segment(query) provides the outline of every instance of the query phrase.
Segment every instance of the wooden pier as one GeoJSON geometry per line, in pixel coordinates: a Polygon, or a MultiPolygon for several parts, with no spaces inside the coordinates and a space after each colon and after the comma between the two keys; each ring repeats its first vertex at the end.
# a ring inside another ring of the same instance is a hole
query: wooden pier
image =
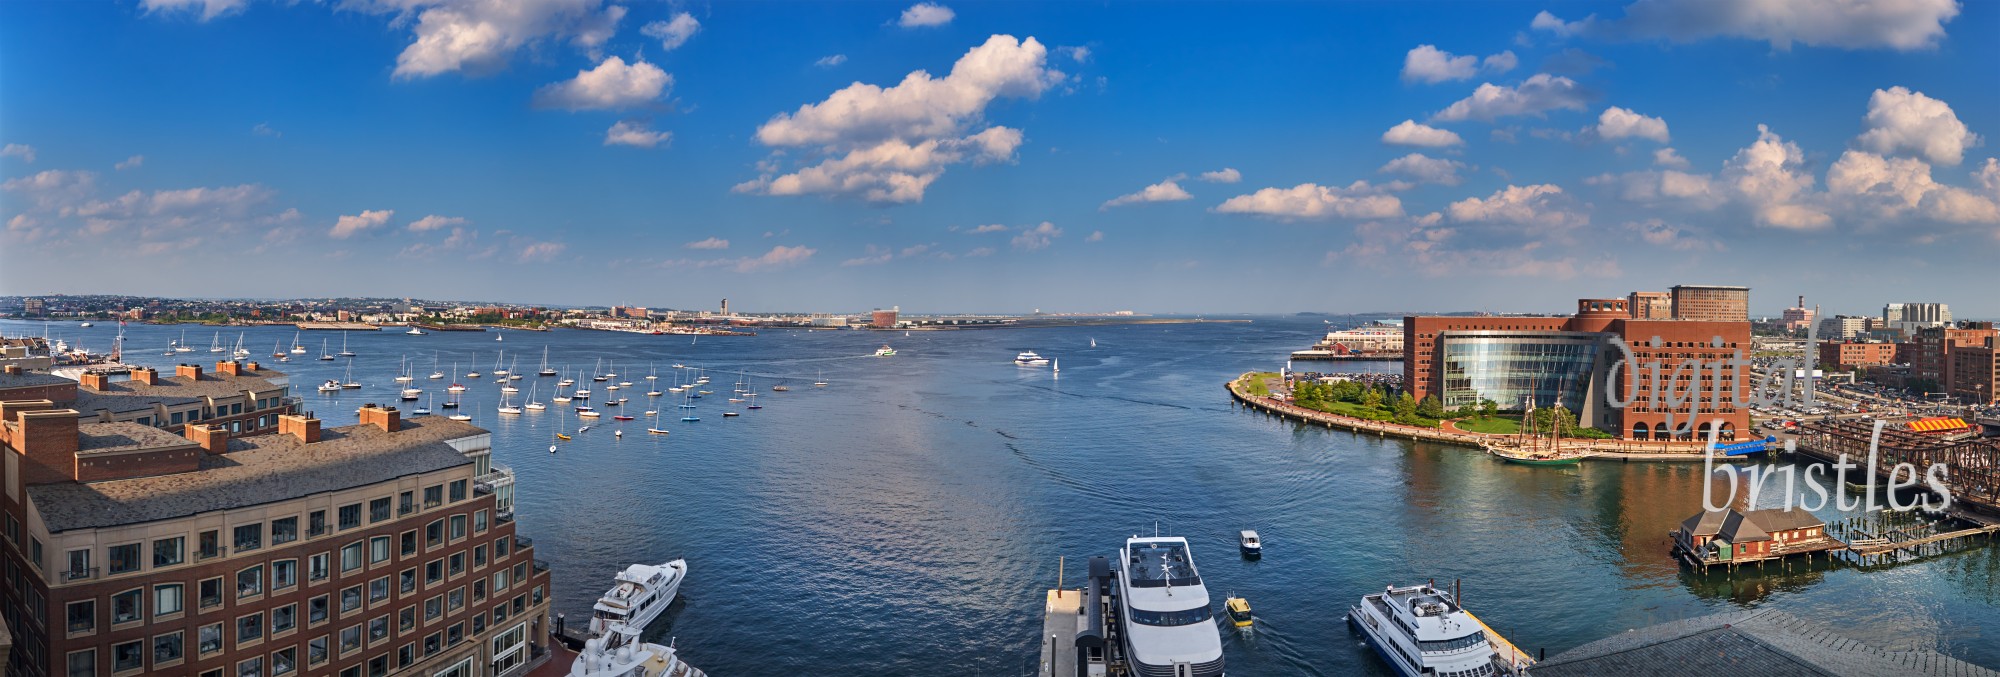
{"type": "Polygon", "coordinates": [[[1517,675],[1522,674],[1536,662],[1535,658],[1512,643],[1469,610],[1465,610],[1466,614],[1477,622],[1483,630],[1491,647],[1496,651],[1495,661],[1500,664],[1504,674],[1517,675]]]}

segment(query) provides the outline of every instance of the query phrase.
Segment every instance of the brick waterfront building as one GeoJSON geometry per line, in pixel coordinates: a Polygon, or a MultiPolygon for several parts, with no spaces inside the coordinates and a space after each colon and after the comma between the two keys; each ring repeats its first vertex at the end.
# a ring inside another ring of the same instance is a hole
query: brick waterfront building
{"type": "Polygon", "coordinates": [[[1952,393],[1956,391],[1951,352],[1959,348],[1981,346],[2000,335],[1990,324],[1981,323],[1976,326],[1962,328],[1940,327],[1927,327],[1918,329],[1912,339],[1912,357],[1910,378],[1920,380],[1934,392],[1952,393]]]}
{"type": "Polygon", "coordinates": [[[1415,398],[1438,395],[1446,409],[1493,401],[1506,411],[1560,405],[1577,414],[1579,423],[1631,440],[1692,439],[1693,431],[1719,419],[1726,440],[1749,428],[1747,407],[1738,405],[1750,390],[1736,391],[1734,358],[1749,358],[1750,322],[1632,318],[1629,298],[1579,300],[1577,313],[1566,317],[1405,317],[1405,386],[1415,398]],[[1658,362],[1662,383],[1655,384],[1653,371],[1626,364],[1613,373],[1614,363],[1623,358],[1610,341],[1614,337],[1626,342],[1640,366],[1658,362]],[[1668,391],[1679,394],[1698,393],[1700,397],[1668,407],[1668,391]],[[1636,401],[1614,407],[1636,390],[1636,401]]]}
{"type": "Polygon", "coordinates": [[[394,407],[363,406],[358,425],[321,430],[319,420],[295,413],[277,416],[277,434],[238,437],[214,422],[183,423],[179,435],[139,421],[101,421],[43,400],[0,402],[0,452],[4,452],[4,582],[0,604],[15,640],[8,675],[102,677],[167,674],[207,677],[284,677],[303,674],[360,677],[411,674],[450,677],[522,675],[543,659],[551,577],[528,541],[514,533],[512,472],[491,463],[491,433],[435,415],[405,421],[394,407]]]}
{"type": "Polygon", "coordinates": [[[1856,370],[1867,366],[1895,364],[1898,353],[1898,344],[1890,343],[1846,342],[1829,341],[1820,344],[1818,348],[1818,361],[1821,368],[1844,371],[1856,370]]]}

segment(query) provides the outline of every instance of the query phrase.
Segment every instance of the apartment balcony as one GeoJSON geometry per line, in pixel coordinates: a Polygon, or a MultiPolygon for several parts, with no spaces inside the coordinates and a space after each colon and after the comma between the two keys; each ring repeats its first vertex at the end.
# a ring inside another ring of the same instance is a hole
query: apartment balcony
{"type": "Polygon", "coordinates": [[[474,478],[474,488],[476,493],[495,493],[503,488],[512,486],[514,482],[514,474],[510,467],[497,462],[491,464],[491,469],[488,473],[480,475],[474,478]]]}

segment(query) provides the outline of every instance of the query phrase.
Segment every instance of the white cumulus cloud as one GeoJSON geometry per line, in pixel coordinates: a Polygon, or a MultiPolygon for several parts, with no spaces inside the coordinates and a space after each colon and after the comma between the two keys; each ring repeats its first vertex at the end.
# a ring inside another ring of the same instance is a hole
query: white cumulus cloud
{"type": "Polygon", "coordinates": [[[1932,49],[1945,34],[1944,25],[1957,16],[1961,8],[1956,0],[1639,0],[1627,6],[1622,18],[1601,21],[1594,16],[1568,23],[1544,11],[1536,16],[1530,27],[1562,36],[1580,34],[1617,39],[1688,41],[1722,37],[1763,41],[1782,51],[1795,44],[1856,49],[1881,48],[1906,51],[1932,49]]]}
{"type": "Polygon", "coordinates": [[[737,272],[751,272],[796,266],[811,258],[818,250],[802,246],[788,246],[778,245],[760,256],[743,258],[735,261],[732,267],[737,272]]]}
{"type": "Polygon", "coordinates": [[[1722,182],[1751,208],[1757,224],[1795,230],[1815,230],[1829,226],[1832,221],[1823,208],[1815,204],[1810,192],[1816,180],[1804,167],[1804,153],[1796,143],[1787,141],[1760,124],[1757,141],[1742,149],[1724,165],[1722,182]]]}
{"type": "Polygon", "coordinates": [[[1463,139],[1456,133],[1449,130],[1432,127],[1407,119],[1384,132],[1381,139],[1384,144],[1426,147],[1443,147],[1463,145],[1463,139]]]}
{"type": "Polygon", "coordinates": [[[663,49],[669,51],[676,49],[685,44],[700,28],[700,23],[689,12],[680,12],[667,21],[657,21],[646,24],[641,30],[642,35],[660,40],[663,49]]]}
{"type": "Polygon", "coordinates": [[[247,5],[247,0],[141,0],[140,5],[146,13],[191,13],[204,22],[223,16],[239,12],[247,5]]]}
{"type": "Polygon", "coordinates": [[[1672,147],[1663,147],[1655,150],[1653,154],[1654,163],[1660,166],[1681,169],[1687,169],[1691,164],[1672,147]]]}
{"type": "Polygon", "coordinates": [[[1886,90],[1876,90],[1870,99],[1865,120],[1868,128],[1855,141],[1864,148],[1884,155],[1906,152],[1918,155],[1934,163],[1956,165],[1962,161],[1964,150],[1980,143],[1980,137],[1972,133],[1947,103],[1897,85],[1886,90]]]}
{"type": "Polygon", "coordinates": [[[920,2],[904,10],[901,14],[897,22],[900,27],[909,28],[942,26],[952,21],[955,16],[955,12],[947,7],[931,2],[920,2]]]}
{"type": "Polygon", "coordinates": [[[1489,122],[1501,117],[1535,115],[1558,109],[1581,110],[1585,108],[1586,96],[1581,86],[1567,77],[1537,73],[1513,88],[1486,83],[1476,88],[1472,95],[1454,103],[1433,116],[1432,120],[1447,121],[1481,120],[1489,122]]]}
{"type": "Polygon", "coordinates": [[[730,244],[728,240],[712,236],[702,240],[690,242],[683,245],[686,249],[707,250],[714,250],[727,249],[730,244]]]}
{"type": "Polygon", "coordinates": [[[1022,229],[1010,242],[1014,248],[1026,251],[1034,251],[1049,247],[1055,238],[1062,236],[1063,231],[1050,222],[1044,221],[1036,226],[1022,229]]]}
{"type": "Polygon", "coordinates": [[[468,219],[461,217],[451,217],[436,215],[429,215],[409,223],[408,229],[415,232],[423,232],[461,225],[468,223],[468,219]]]}
{"type": "Polygon", "coordinates": [[[1551,183],[1523,186],[1509,185],[1486,198],[1470,197],[1451,203],[1444,212],[1454,222],[1485,222],[1562,229],[1588,224],[1588,215],[1577,210],[1560,187],[1551,183]]]}
{"type": "Polygon", "coordinates": [[[141,167],[145,161],[144,155],[134,155],[121,162],[115,163],[114,169],[119,170],[135,169],[141,167]]]}
{"type": "Polygon", "coordinates": [[[1402,204],[1396,196],[1384,194],[1381,188],[1362,181],[1357,181],[1345,188],[1306,183],[1290,188],[1265,188],[1252,193],[1231,198],[1216,207],[1216,212],[1247,214],[1284,220],[1341,218],[1348,219],[1388,218],[1403,215],[1402,204]]]}
{"type": "Polygon", "coordinates": [[[1184,175],[1176,175],[1158,183],[1149,185],[1137,192],[1117,197],[1106,202],[1100,207],[1101,211],[1116,207],[1134,204],[1159,202],[1182,201],[1192,199],[1192,195],[1178,185],[1178,181],[1182,179],[1184,175]]]}
{"type": "Polygon", "coordinates": [[[1230,184],[1239,182],[1241,179],[1241,173],[1237,170],[1233,168],[1223,168],[1225,169],[1215,171],[1203,172],[1198,178],[1205,182],[1230,184]]]}
{"type": "Polygon", "coordinates": [[[1472,55],[1455,55],[1428,44],[1424,44],[1410,50],[1406,55],[1401,77],[1406,81],[1434,84],[1441,82],[1470,79],[1483,70],[1492,73],[1505,73],[1518,65],[1518,58],[1509,50],[1483,58],[1472,55]]]}
{"type": "Polygon", "coordinates": [[[1635,137],[1653,140],[1663,144],[1669,142],[1668,124],[1661,118],[1646,116],[1624,108],[1614,106],[1608,108],[1601,113],[1598,124],[1595,129],[1599,137],[1609,140],[1635,137]]]}
{"type": "Polygon", "coordinates": [[[652,148],[671,140],[672,132],[652,130],[646,122],[635,120],[622,120],[609,127],[603,142],[604,146],[623,145],[644,148],[652,148]]]}
{"type": "Polygon", "coordinates": [[[400,79],[428,77],[452,72],[489,70],[502,64],[519,49],[553,40],[566,40],[594,58],[627,12],[623,5],[607,5],[601,0],[350,0],[341,7],[394,16],[391,27],[413,26],[414,39],[397,57],[393,76],[400,79]]]}
{"type": "Polygon", "coordinates": [[[606,57],[596,68],[579,71],[574,79],[544,86],[535,93],[535,104],[541,107],[566,109],[572,111],[592,109],[620,109],[647,104],[657,99],[672,82],[672,76],[653,64],[638,60],[629,64],[618,56],[606,57]]]}
{"type": "Polygon", "coordinates": [[[1394,159],[1379,168],[1377,173],[1396,174],[1406,176],[1418,182],[1448,185],[1458,185],[1462,180],[1458,172],[1468,166],[1464,162],[1442,158],[1434,158],[1418,153],[1411,153],[1402,157],[1394,159]]]}
{"type": "Polygon", "coordinates": [[[384,225],[394,214],[394,210],[365,210],[357,215],[343,215],[338,218],[335,225],[328,232],[329,237],[337,239],[345,239],[357,234],[376,229],[384,225]]]}
{"type": "Polygon", "coordinates": [[[876,203],[920,202],[925,191],[950,165],[968,162],[1000,162],[1010,160],[1025,138],[1020,130],[998,125],[967,134],[982,122],[986,108],[999,97],[1034,99],[1065,76],[1046,67],[1047,49],[1035,39],[995,35],[960,58],[942,79],[921,70],[911,72],[898,84],[888,88],[857,82],[837,91],[821,102],[807,104],[792,112],[778,114],[758,128],[755,138],[767,147],[814,147],[825,160],[787,174],[768,173],[734,187],[739,192],[772,195],[818,194],[859,196],[876,203]]]}
{"type": "Polygon", "coordinates": [[[814,63],[815,66],[826,68],[836,67],[846,62],[848,57],[844,54],[834,54],[817,59],[814,63]]]}

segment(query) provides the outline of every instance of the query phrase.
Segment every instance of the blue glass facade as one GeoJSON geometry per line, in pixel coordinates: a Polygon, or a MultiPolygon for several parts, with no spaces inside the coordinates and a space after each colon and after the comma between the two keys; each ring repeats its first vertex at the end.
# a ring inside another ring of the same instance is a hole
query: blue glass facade
{"type": "Polygon", "coordinates": [[[1482,400],[1494,400],[1502,410],[1521,410],[1531,398],[1536,407],[1549,407],[1559,403],[1572,411],[1582,411],[1590,386],[1590,379],[1603,339],[1594,333],[1469,331],[1448,333],[1443,336],[1442,400],[1447,409],[1477,404],[1482,400]]]}

